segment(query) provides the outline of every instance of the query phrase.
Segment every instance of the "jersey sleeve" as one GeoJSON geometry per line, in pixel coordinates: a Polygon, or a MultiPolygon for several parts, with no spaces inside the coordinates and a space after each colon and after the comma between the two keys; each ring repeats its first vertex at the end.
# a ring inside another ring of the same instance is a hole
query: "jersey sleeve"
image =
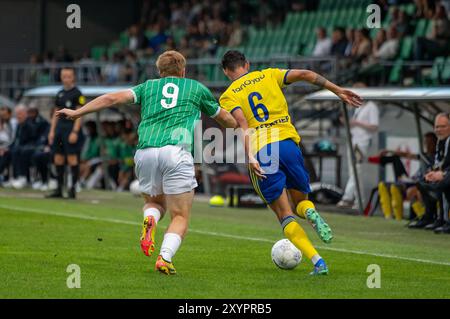
{"type": "Polygon", "coordinates": [[[280,88],[283,88],[290,84],[290,83],[287,82],[287,74],[288,74],[290,70],[288,69],[281,69],[275,68],[271,68],[266,70],[277,83],[280,88]]]}
{"type": "Polygon", "coordinates": [[[238,108],[241,108],[241,106],[226,92],[220,97],[219,102],[221,107],[231,113],[238,108]]]}
{"type": "Polygon", "coordinates": [[[208,116],[213,117],[217,116],[220,111],[220,107],[214,96],[212,95],[211,91],[207,88],[203,86],[202,89],[202,99],[200,103],[200,110],[208,116]]]}
{"type": "Polygon", "coordinates": [[[132,92],[133,96],[133,103],[136,104],[140,104],[141,102],[141,98],[143,94],[145,86],[145,82],[131,88],[130,91],[132,92]]]}
{"type": "Polygon", "coordinates": [[[83,106],[86,102],[85,96],[83,96],[82,92],[78,90],[74,100],[73,103],[73,105],[78,106],[83,106]]]}

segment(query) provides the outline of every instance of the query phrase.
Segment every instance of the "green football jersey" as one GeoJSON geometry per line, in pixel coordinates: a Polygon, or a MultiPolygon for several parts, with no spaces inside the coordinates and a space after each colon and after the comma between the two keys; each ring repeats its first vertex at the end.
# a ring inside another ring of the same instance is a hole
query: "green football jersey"
{"type": "Polygon", "coordinates": [[[192,152],[194,129],[197,122],[200,118],[202,112],[211,117],[215,116],[219,113],[220,109],[219,105],[209,89],[197,81],[191,79],[174,77],[165,77],[165,78],[149,80],[132,88],[134,95],[134,104],[141,104],[141,121],[138,128],[139,143],[136,148],[141,149],[152,147],[162,147],[168,145],[183,145],[187,150],[192,152]]]}

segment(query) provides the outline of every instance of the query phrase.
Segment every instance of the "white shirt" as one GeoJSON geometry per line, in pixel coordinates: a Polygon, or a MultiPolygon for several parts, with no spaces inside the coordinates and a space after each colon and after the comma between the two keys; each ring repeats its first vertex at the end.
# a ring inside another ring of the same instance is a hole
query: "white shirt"
{"type": "MultiPolygon", "coordinates": [[[[368,101],[360,107],[356,109],[352,119],[370,125],[379,126],[379,112],[378,107],[374,101],[368,101]]],[[[353,145],[368,146],[371,140],[376,132],[368,130],[365,128],[359,126],[355,126],[351,128],[351,132],[353,145]]]]}
{"type": "Polygon", "coordinates": [[[396,39],[390,39],[392,40],[388,40],[382,44],[378,51],[374,54],[376,58],[385,59],[393,59],[397,54],[398,49],[399,45],[399,41],[396,39]]]}
{"type": "Polygon", "coordinates": [[[315,57],[327,56],[330,55],[332,43],[331,39],[327,38],[319,40],[318,40],[314,48],[312,55],[315,57]]]}

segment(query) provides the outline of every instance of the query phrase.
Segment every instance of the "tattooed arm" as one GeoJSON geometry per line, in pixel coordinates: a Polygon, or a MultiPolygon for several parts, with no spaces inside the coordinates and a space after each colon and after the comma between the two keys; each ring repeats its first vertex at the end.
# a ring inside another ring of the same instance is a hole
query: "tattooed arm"
{"type": "Polygon", "coordinates": [[[349,90],[340,87],[322,76],[321,75],[309,70],[293,69],[288,72],[286,76],[286,83],[291,83],[299,81],[306,81],[325,89],[329,90],[335,94],[343,101],[351,106],[358,107],[362,105],[362,98],[353,92],[349,90]]]}

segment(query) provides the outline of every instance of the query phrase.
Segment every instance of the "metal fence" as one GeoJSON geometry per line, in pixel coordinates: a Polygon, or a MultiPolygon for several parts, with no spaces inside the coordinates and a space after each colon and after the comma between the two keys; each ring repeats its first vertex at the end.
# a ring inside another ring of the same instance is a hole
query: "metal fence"
{"type": "MultiPolygon", "coordinates": [[[[147,60],[134,63],[98,62],[56,63],[32,64],[25,63],[9,64],[0,64],[0,94],[15,97],[19,96],[24,90],[40,86],[60,84],[59,74],[62,67],[73,67],[77,76],[77,84],[82,85],[132,85],[148,79],[159,77],[154,60],[147,60]]],[[[271,67],[286,68],[308,68],[322,73],[331,80],[336,81],[338,72],[338,64],[335,58],[295,58],[281,57],[267,59],[251,59],[251,69],[259,69],[271,67]]],[[[188,61],[187,70],[187,76],[198,80],[213,89],[226,87],[229,83],[222,71],[220,64],[220,59],[192,59],[188,61]]]]}
{"type": "MultiPolygon", "coordinates": [[[[433,62],[423,61],[380,62],[368,67],[361,66],[348,59],[326,58],[310,58],[278,56],[278,57],[251,59],[251,69],[261,69],[270,67],[287,68],[304,68],[316,71],[338,84],[348,84],[362,80],[371,86],[409,86],[436,85],[445,84],[447,80],[440,78],[439,69],[435,68],[433,62]]],[[[148,79],[159,77],[154,60],[148,60],[130,63],[84,61],[73,63],[55,63],[33,64],[26,63],[14,64],[0,64],[0,94],[15,98],[20,97],[24,90],[40,86],[60,84],[59,74],[62,67],[73,67],[76,73],[78,85],[133,85],[148,79]]],[[[207,59],[192,59],[188,61],[187,70],[187,76],[199,80],[213,90],[224,89],[229,83],[221,69],[219,59],[209,58],[207,59]]],[[[302,94],[310,91],[313,87],[303,86],[302,94]]],[[[302,86],[296,86],[297,90],[302,86]]]]}

